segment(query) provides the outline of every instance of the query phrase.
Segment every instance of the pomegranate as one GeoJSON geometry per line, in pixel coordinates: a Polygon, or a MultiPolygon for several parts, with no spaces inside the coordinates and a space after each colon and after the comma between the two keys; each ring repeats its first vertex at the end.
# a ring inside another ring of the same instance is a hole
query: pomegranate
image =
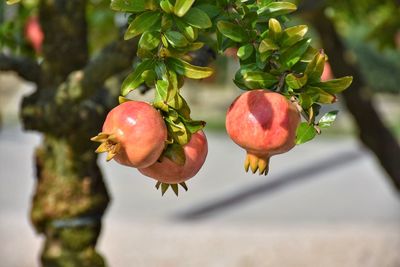
{"type": "Polygon", "coordinates": [[[186,181],[196,175],[204,163],[208,152],[207,140],[205,134],[201,131],[200,131],[193,134],[188,144],[184,145],[183,149],[186,159],[184,165],[179,165],[166,157],[162,157],[159,162],[155,163],[149,167],[139,169],[140,172],[146,176],[153,178],[158,181],[162,183],[169,184],[177,184],[182,183],[186,181]]]}
{"type": "Polygon", "coordinates": [[[321,81],[325,81],[330,80],[334,78],[333,75],[331,67],[329,63],[327,62],[325,62],[324,67],[324,69],[321,77],[321,81]]]}
{"type": "Polygon", "coordinates": [[[165,142],[167,138],[167,129],[162,117],[158,111],[149,104],[141,101],[128,101],[117,106],[109,112],[103,125],[102,132],[90,140],[100,142],[101,144],[96,151],[97,153],[108,152],[107,161],[113,158],[119,163],[123,165],[139,168],[147,167],[153,164],[160,156],[165,146],[165,142]]]}
{"type": "Polygon", "coordinates": [[[238,97],[231,105],[227,112],[226,121],[226,126],[227,132],[232,140],[247,151],[247,154],[244,166],[247,173],[249,166],[254,174],[258,169],[260,174],[267,174],[269,169],[269,160],[271,156],[286,152],[295,146],[296,129],[300,121],[300,116],[296,107],[281,94],[265,90],[253,90],[245,93],[238,97]]]}
{"type": "Polygon", "coordinates": [[[30,17],[26,23],[25,28],[25,36],[28,41],[33,47],[36,53],[39,54],[41,53],[42,44],[44,39],[44,35],[40,25],[37,17],[33,16],[34,17],[30,17]]]}
{"type": "Polygon", "coordinates": [[[227,57],[230,57],[236,60],[238,59],[237,53],[238,49],[239,48],[231,47],[227,49],[226,49],[224,53],[227,57]]]}

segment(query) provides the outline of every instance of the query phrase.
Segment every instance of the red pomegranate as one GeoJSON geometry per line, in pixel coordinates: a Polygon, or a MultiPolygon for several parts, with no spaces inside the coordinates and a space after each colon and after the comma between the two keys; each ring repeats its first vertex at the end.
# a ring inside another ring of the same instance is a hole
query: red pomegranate
{"type": "Polygon", "coordinates": [[[331,67],[329,63],[327,62],[325,62],[324,67],[324,69],[321,77],[321,81],[325,81],[330,80],[334,78],[333,75],[331,67]]]}
{"type": "Polygon", "coordinates": [[[299,113],[295,106],[281,94],[265,90],[253,90],[245,93],[238,97],[231,105],[227,112],[226,121],[226,126],[227,132],[232,140],[247,151],[247,154],[244,166],[246,171],[250,168],[254,174],[258,169],[260,175],[268,173],[270,156],[286,152],[295,146],[296,129],[300,121],[299,113]]]}
{"type": "Polygon", "coordinates": [[[33,16],[34,17],[30,17],[26,23],[25,28],[25,37],[28,41],[33,47],[36,53],[41,53],[42,44],[44,39],[44,35],[37,17],[33,16]]]}
{"type": "Polygon", "coordinates": [[[155,163],[149,167],[139,169],[140,172],[146,176],[153,178],[158,181],[162,183],[171,184],[176,184],[184,182],[196,175],[204,163],[208,152],[207,140],[205,134],[201,131],[193,134],[188,144],[183,147],[186,158],[185,165],[179,165],[168,158],[162,157],[160,161],[155,163]]]}
{"type": "Polygon", "coordinates": [[[158,111],[149,104],[141,101],[128,101],[117,106],[109,112],[103,125],[102,132],[90,140],[102,143],[96,151],[97,153],[108,152],[107,160],[114,159],[121,164],[128,166],[139,168],[147,167],[153,164],[160,156],[165,146],[165,142],[167,138],[167,129],[162,117],[158,111]]]}

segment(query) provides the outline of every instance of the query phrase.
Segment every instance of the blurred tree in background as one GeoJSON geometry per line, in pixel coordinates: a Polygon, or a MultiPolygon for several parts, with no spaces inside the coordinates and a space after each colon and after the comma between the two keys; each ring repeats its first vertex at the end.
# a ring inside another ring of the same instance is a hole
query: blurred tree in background
{"type": "MultiPolygon", "coordinates": [[[[113,77],[117,77],[130,69],[136,54],[137,38],[125,42],[122,37],[127,19],[123,14],[116,14],[109,9],[110,0],[25,0],[18,5],[6,6],[3,0],[0,4],[0,71],[14,71],[25,80],[36,84],[36,92],[24,98],[21,108],[21,118],[25,129],[43,133],[43,143],[35,152],[37,183],[31,213],[31,219],[37,231],[45,236],[46,240],[41,259],[44,266],[104,266],[105,262],[95,249],[101,226],[101,219],[109,201],[109,196],[96,160],[95,145],[88,140],[97,134],[108,111],[117,104],[119,89],[107,85],[106,81],[113,77]],[[33,17],[38,17],[45,37],[40,51],[36,50],[26,38],[26,22],[33,17]]],[[[303,0],[298,2],[300,8],[296,15],[313,25],[321,45],[326,51],[335,76],[351,75],[355,77],[352,87],[343,94],[346,105],[358,127],[360,140],[374,153],[396,188],[400,191],[400,147],[397,139],[384,123],[373,104],[375,92],[400,93],[400,2],[395,0],[345,0],[325,1],[303,0]]]]}

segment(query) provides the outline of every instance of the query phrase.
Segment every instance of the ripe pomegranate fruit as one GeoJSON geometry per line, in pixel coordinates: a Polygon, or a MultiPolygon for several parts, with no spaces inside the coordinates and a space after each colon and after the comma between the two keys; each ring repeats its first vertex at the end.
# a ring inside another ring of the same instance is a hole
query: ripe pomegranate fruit
{"type": "Polygon", "coordinates": [[[109,112],[103,125],[102,132],[90,140],[100,142],[101,144],[96,151],[97,153],[108,152],[107,161],[113,158],[118,162],[123,165],[139,168],[147,167],[153,164],[160,156],[165,146],[165,142],[167,138],[167,129],[162,117],[158,111],[149,104],[141,101],[128,101],[117,106],[109,112]]]}
{"type": "Polygon", "coordinates": [[[295,146],[296,129],[300,121],[300,116],[296,107],[281,94],[265,90],[253,90],[240,95],[231,105],[227,112],[226,121],[226,126],[227,132],[232,140],[247,151],[247,154],[244,166],[247,173],[249,166],[254,174],[258,169],[260,174],[267,174],[269,167],[269,160],[271,156],[286,152],[295,146]]]}
{"type": "Polygon", "coordinates": [[[139,171],[146,176],[153,178],[158,181],[162,183],[169,184],[177,184],[182,183],[186,181],[196,175],[204,163],[208,152],[207,140],[205,134],[201,131],[200,131],[193,134],[188,144],[184,145],[183,148],[186,159],[184,165],[179,165],[166,157],[162,157],[159,162],[157,161],[152,165],[146,168],[140,168],[139,171]]]}
{"type": "Polygon", "coordinates": [[[25,26],[25,37],[28,41],[33,47],[36,53],[39,54],[41,53],[42,45],[44,39],[44,35],[37,17],[33,16],[28,19],[25,26]]]}

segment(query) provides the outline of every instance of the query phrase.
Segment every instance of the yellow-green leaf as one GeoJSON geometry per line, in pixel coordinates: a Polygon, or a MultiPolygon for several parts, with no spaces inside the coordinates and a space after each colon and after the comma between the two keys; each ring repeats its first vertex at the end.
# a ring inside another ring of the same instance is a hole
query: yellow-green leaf
{"type": "Polygon", "coordinates": [[[206,78],[212,75],[213,71],[211,68],[205,67],[201,67],[193,65],[187,62],[177,58],[173,58],[171,57],[166,60],[166,64],[177,73],[180,75],[183,75],[189,78],[196,79],[201,79],[206,78]]]}
{"type": "Polygon", "coordinates": [[[126,32],[125,31],[124,39],[127,40],[137,36],[150,29],[151,29],[152,26],[161,21],[161,16],[160,12],[156,11],[146,11],[135,18],[130,24],[126,32]]]}
{"type": "Polygon", "coordinates": [[[223,35],[236,42],[242,42],[247,41],[248,37],[244,29],[241,27],[239,25],[224,21],[220,21],[216,24],[218,29],[223,35]]]}
{"type": "Polygon", "coordinates": [[[154,65],[154,61],[149,59],[142,61],[137,67],[136,67],[132,73],[127,76],[122,84],[121,89],[121,94],[122,96],[126,96],[129,92],[135,89],[141,85],[144,81],[142,75],[143,72],[147,70],[152,69],[154,65]]]}
{"type": "Polygon", "coordinates": [[[308,30],[308,27],[305,25],[298,25],[285,29],[283,32],[281,39],[281,45],[285,47],[288,47],[293,45],[299,41],[304,37],[308,30]]]}
{"type": "Polygon", "coordinates": [[[296,133],[296,145],[302,144],[311,140],[315,137],[317,133],[313,125],[309,125],[308,123],[304,122],[302,122],[298,127],[296,133]]]}
{"type": "Polygon", "coordinates": [[[22,0],[8,0],[5,2],[9,5],[15,4],[21,1],[22,0]]]}
{"type": "Polygon", "coordinates": [[[188,24],[196,28],[203,29],[209,28],[213,25],[209,17],[205,12],[198,8],[191,8],[182,19],[188,24]]]}
{"type": "Polygon", "coordinates": [[[181,17],[185,15],[189,10],[193,4],[195,0],[176,0],[176,2],[174,8],[174,13],[179,17],[181,17]]]}
{"type": "Polygon", "coordinates": [[[329,80],[329,81],[317,83],[313,85],[320,88],[326,92],[331,94],[335,94],[340,93],[346,89],[351,85],[353,78],[354,77],[348,76],[340,78],[329,80]]]}

